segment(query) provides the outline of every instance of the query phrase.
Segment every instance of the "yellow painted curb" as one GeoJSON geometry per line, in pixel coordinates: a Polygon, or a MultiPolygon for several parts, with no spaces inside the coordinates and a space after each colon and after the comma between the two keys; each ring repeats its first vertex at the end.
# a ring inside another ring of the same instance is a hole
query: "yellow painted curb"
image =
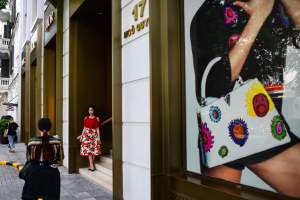
{"type": "Polygon", "coordinates": [[[7,161],[0,161],[0,165],[6,165],[7,161]]]}
{"type": "Polygon", "coordinates": [[[5,165],[13,167],[17,169],[17,170],[21,170],[23,167],[23,165],[21,163],[17,162],[15,162],[11,161],[11,162],[4,160],[0,160],[0,165],[5,165]]]}

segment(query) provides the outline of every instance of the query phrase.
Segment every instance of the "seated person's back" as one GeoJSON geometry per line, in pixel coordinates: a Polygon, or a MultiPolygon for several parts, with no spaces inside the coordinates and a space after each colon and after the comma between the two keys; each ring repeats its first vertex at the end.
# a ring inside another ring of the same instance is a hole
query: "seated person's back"
{"type": "Polygon", "coordinates": [[[39,121],[39,127],[42,136],[38,136],[31,138],[27,146],[27,150],[26,154],[27,162],[24,167],[20,172],[20,178],[24,179],[25,183],[22,194],[22,199],[26,200],[33,199],[41,198],[45,200],[56,200],[60,199],[60,174],[57,165],[61,163],[63,159],[63,152],[62,143],[60,139],[56,137],[50,136],[48,133],[51,127],[51,124],[49,119],[46,118],[39,121]]]}

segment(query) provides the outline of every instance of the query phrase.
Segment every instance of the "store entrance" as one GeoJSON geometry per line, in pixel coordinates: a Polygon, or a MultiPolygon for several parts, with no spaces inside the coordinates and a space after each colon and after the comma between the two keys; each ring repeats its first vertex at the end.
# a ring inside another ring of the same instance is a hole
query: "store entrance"
{"type": "MultiPolygon", "coordinates": [[[[70,137],[76,138],[83,128],[83,118],[88,115],[88,110],[89,106],[94,106],[97,114],[102,122],[112,117],[112,63],[111,59],[112,55],[111,42],[111,0],[85,0],[83,3],[71,18],[70,25],[70,137]]],[[[98,159],[96,167],[98,173],[92,173],[87,170],[87,158],[79,156],[80,143],[77,140],[76,149],[73,149],[77,162],[77,168],[80,168],[79,172],[88,178],[92,179],[108,189],[112,189],[112,133],[112,123],[110,122],[100,127],[101,137],[101,145],[102,155],[98,159]]]]}
{"type": "Polygon", "coordinates": [[[37,84],[36,86],[37,80],[37,63],[36,59],[31,63],[30,68],[30,72],[29,78],[30,82],[29,93],[30,104],[29,105],[29,121],[30,119],[29,134],[30,138],[36,135],[37,131],[37,127],[36,125],[37,119],[36,115],[37,117],[37,84]]]}
{"type": "Polygon", "coordinates": [[[57,122],[56,117],[56,109],[57,105],[56,96],[56,47],[56,37],[54,36],[45,47],[44,56],[44,75],[45,73],[44,80],[44,104],[43,108],[44,116],[46,116],[51,120],[52,124],[52,134],[56,134],[57,133],[56,126],[57,122]]]}
{"type": "Polygon", "coordinates": [[[26,105],[25,102],[26,94],[25,96],[26,92],[25,94],[26,88],[25,86],[26,82],[26,73],[24,72],[22,72],[21,81],[21,133],[20,135],[21,139],[20,137],[21,142],[27,142],[26,137],[25,120],[26,115],[25,114],[26,111],[25,110],[26,105]]]}

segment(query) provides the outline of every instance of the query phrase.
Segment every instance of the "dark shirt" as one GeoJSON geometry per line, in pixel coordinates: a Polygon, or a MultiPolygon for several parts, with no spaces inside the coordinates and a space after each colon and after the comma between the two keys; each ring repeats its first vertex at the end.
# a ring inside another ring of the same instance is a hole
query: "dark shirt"
{"type": "Polygon", "coordinates": [[[14,122],[10,123],[9,122],[8,129],[8,133],[6,134],[13,136],[17,135],[16,134],[17,128],[18,128],[18,124],[14,122]]]}
{"type": "MultiPolygon", "coordinates": [[[[210,0],[206,0],[197,12],[192,20],[190,32],[194,64],[196,83],[196,94],[198,102],[200,102],[201,90],[201,82],[204,71],[209,62],[216,57],[221,57],[222,59],[214,65],[208,76],[206,87],[206,96],[215,97],[220,97],[226,94],[232,90],[234,84],[231,80],[231,67],[228,54],[234,43],[234,39],[241,34],[247,22],[249,17],[245,11],[233,5],[232,1],[210,0]],[[235,15],[235,19],[226,22],[226,11],[232,11],[235,15]]],[[[283,72],[285,65],[287,46],[288,44],[297,46],[297,37],[299,40],[299,31],[295,30],[292,20],[288,17],[284,8],[280,1],[276,1],[272,11],[260,31],[252,47],[240,74],[243,80],[257,78],[266,86],[279,85],[283,85],[283,72]]],[[[275,104],[281,106],[281,101],[275,104]]],[[[272,99],[276,101],[277,97],[272,99]]]]}

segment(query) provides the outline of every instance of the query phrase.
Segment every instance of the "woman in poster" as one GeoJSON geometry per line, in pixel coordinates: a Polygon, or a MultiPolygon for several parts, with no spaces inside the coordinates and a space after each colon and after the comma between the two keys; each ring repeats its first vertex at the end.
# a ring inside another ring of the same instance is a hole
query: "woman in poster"
{"type": "MultiPolygon", "coordinates": [[[[214,65],[208,76],[207,83],[206,95],[213,97],[220,97],[226,94],[232,90],[236,79],[240,76],[245,80],[257,78],[263,83],[267,91],[272,91],[272,98],[278,111],[281,113],[283,84],[283,73],[285,66],[288,45],[292,45],[296,48],[299,48],[300,31],[300,0],[253,0],[243,1],[221,0],[206,0],[195,15],[192,22],[190,31],[196,81],[196,94],[199,104],[201,100],[201,80],[205,69],[209,62],[216,57],[221,57],[221,60],[214,65]]],[[[242,170],[247,167],[263,180],[279,192],[288,195],[300,197],[300,145],[299,140],[290,130],[289,133],[291,139],[290,143],[213,168],[204,168],[205,175],[223,179],[234,182],[240,183],[241,179],[242,170]]]]}

